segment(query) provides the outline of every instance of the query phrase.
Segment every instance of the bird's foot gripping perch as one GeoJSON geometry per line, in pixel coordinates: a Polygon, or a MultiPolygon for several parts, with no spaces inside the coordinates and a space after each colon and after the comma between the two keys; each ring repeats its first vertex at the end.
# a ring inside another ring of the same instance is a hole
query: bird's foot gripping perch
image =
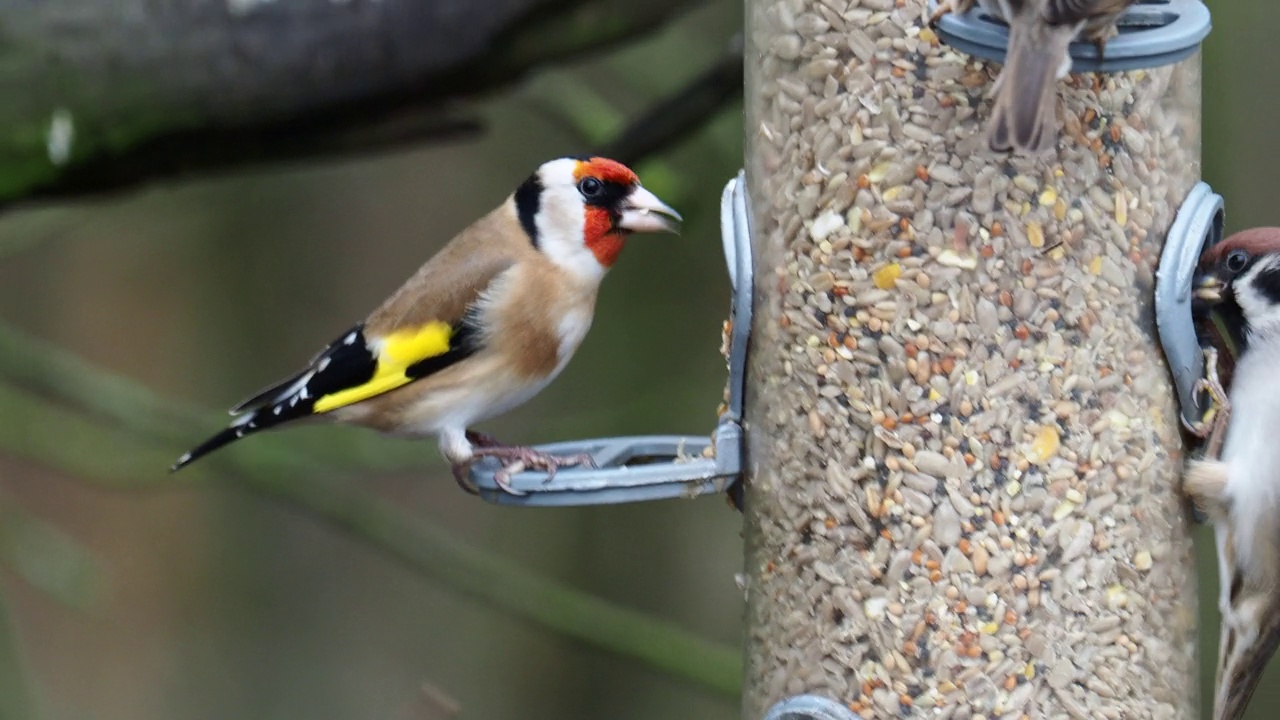
{"type": "Polygon", "coordinates": [[[954,14],[961,15],[966,13],[974,4],[975,0],[944,0],[938,3],[938,7],[930,17],[927,23],[929,27],[934,27],[942,17],[948,14],[954,14]]]}
{"type": "Polygon", "coordinates": [[[1197,380],[1194,387],[1197,394],[1206,392],[1210,399],[1210,407],[1198,422],[1192,423],[1183,420],[1183,424],[1190,432],[1198,437],[1206,440],[1205,458],[1215,459],[1219,456],[1225,436],[1225,431],[1230,411],[1229,395],[1219,380],[1217,350],[1212,347],[1204,349],[1205,363],[1205,377],[1197,380]]]}
{"type": "MultiPolygon", "coordinates": [[[[586,452],[565,456],[554,455],[526,446],[506,446],[488,436],[481,436],[474,451],[474,458],[491,457],[505,461],[505,465],[494,473],[494,481],[504,491],[513,495],[525,495],[526,493],[512,487],[510,481],[512,476],[526,470],[542,470],[548,473],[544,482],[550,482],[561,467],[584,467],[595,468],[596,464],[592,455],[586,452]]],[[[470,492],[478,492],[466,477],[470,463],[454,466],[454,477],[470,492]]]]}
{"type": "Polygon", "coordinates": [[[1205,449],[1200,460],[1190,460],[1183,476],[1183,490],[1193,502],[1194,510],[1193,516],[1197,522],[1203,522],[1222,502],[1225,477],[1222,471],[1223,465],[1219,460],[1230,410],[1228,395],[1219,378],[1216,348],[1209,347],[1203,350],[1205,361],[1205,377],[1198,379],[1193,386],[1195,394],[1207,393],[1210,399],[1210,406],[1198,422],[1192,423],[1183,418],[1182,422],[1189,432],[1205,440],[1205,449]]]}

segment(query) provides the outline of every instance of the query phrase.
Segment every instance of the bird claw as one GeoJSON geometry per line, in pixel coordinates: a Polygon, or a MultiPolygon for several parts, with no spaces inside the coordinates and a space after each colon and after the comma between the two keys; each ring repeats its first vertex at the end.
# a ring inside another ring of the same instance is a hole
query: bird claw
{"type": "Polygon", "coordinates": [[[1105,49],[1107,42],[1107,38],[1099,37],[1091,41],[1094,46],[1098,57],[1099,62],[1105,61],[1105,49]]]}
{"type": "Polygon", "coordinates": [[[945,14],[962,14],[968,11],[972,7],[974,0],[945,0],[939,3],[938,9],[929,17],[928,26],[933,27],[945,14]]]}
{"type": "MultiPolygon", "coordinates": [[[[1213,422],[1216,418],[1219,408],[1215,405],[1209,408],[1202,416],[1201,419],[1195,422],[1188,421],[1184,416],[1180,416],[1182,426],[1189,432],[1198,438],[1205,439],[1212,432],[1213,426],[1213,422]]],[[[1202,391],[1198,381],[1193,390],[1197,395],[1202,391]]]]}
{"type": "Polygon", "coordinates": [[[513,495],[526,495],[524,491],[517,490],[510,485],[511,477],[527,469],[543,470],[547,472],[544,484],[552,481],[560,468],[565,467],[583,466],[593,468],[597,467],[590,453],[581,453],[570,456],[557,456],[528,447],[503,447],[481,447],[475,451],[476,456],[488,456],[510,461],[494,474],[494,481],[504,491],[513,495]]]}
{"type": "Polygon", "coordinates": [[[461,489],[469,494],[475,495],[479,495],[479,488],[469,478],[469,472],[472,462],[468,462],[456,463],[452,465],[452,472],[455,480],[461,489]]]}
{"type": "Polygon", "coordinates": [[[1187,430],[1199,438],[1206,440],[1206,457],[1216,458],[1223,439],[1226,422],[1230,412],[1230,402],[1227,392],[1221,383],[1218,372],[1217,349],[1210,347],[1203,350],[1206,366],[1205,377],[1197,380],[1193,387],[1193,394],[1198,398],[1202,392],[1209,396],[1211,403],[1209,408],[1198,422],[1192,423],[1182,417],[1182,423],[1187,430]]]}

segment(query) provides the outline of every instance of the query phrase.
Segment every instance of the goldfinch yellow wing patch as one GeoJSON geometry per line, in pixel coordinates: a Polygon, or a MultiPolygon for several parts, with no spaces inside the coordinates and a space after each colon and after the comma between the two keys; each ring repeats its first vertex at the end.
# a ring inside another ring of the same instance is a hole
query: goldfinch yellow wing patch
{"type": "Polygon", "coordinates": [[[376,358],[372,377],[361,384],[317,397],[312,412],[322,413],[367,399],[404,385],[421,376],[421,372],[415,373],[410,370],[423,361],[442,356],[450,350],[450,340],[455,331],[447,323],[435,321],[418,328],[403,329],[372,342],[370,355],[376,358]]]}
{"type": "Polygon", "coordinates": [[[433,321],[367,340],[362,322],[328,346],[300,373],[261,392],[237,406],[232,412],[239,415],[230,426],[181,457],[172,469],[178,469],[206,454],[241,437],[305,416],[323,413],[377,396],[443,369],[478,351],[477,330],[465,319],[456,325],[440,321],[433,321]]]}
{"type": "Polygon", "coordinates": [[[374,397],[436,372],[476,352],[476,330],[465,318],[455,325],[437,319],[380,336],[366,337],[364,324],[358,325],[328,345],[302,372],[258,394],[235,408],[233,414],[253,410],[260,420],[256,425],[264,426],[307,415],[324,413],[374,397]]]}

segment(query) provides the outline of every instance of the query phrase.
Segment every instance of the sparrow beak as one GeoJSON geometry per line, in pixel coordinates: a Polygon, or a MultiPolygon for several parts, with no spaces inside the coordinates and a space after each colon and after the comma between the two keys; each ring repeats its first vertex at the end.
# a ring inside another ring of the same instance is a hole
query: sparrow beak
{"type": "Polygon", "coordinates": [[[1215,274],[1211,272],[1199,276],[1195,279],[1193,294],[1195,299],[1212,304],[1222,302],[1225,283],[1215,274]]]}
{"type": "Polygon", "coordinates": [[[670,232],[678,234],[682,218],[678,212],[660,200],[657,196],[637,184],[622,202],[621,209],[621,217],[617,224],[619,228],[632,232],[670,232]]]}

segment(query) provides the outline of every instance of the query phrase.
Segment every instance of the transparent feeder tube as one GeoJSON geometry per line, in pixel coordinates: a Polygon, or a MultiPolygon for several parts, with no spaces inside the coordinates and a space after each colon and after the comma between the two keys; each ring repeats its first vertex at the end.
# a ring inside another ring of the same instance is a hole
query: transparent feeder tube
{"type": "Polygon", "coordinates": [[[1164,236],[1200,170],[1200,58],[1123,73],[1073,75],[1059,83],[1064,140],[1042,159],[987,152],[981,133],[998,64],[983,62],[948,47],[921,22],[929,14],[921,0],[747,0],[747,181],[752,212],[756,300],[748,378],[748,647],[744,718],[760,718],[778,701],[805,693],[831,698],[861,717],[899,717],[913,709],[935,717],[1193,718],[1197,716],[1196,589],[1187,507],[1177,491],[1182,449],[1175,395],[1153,327],[1152,290],[1164,236]]]}

